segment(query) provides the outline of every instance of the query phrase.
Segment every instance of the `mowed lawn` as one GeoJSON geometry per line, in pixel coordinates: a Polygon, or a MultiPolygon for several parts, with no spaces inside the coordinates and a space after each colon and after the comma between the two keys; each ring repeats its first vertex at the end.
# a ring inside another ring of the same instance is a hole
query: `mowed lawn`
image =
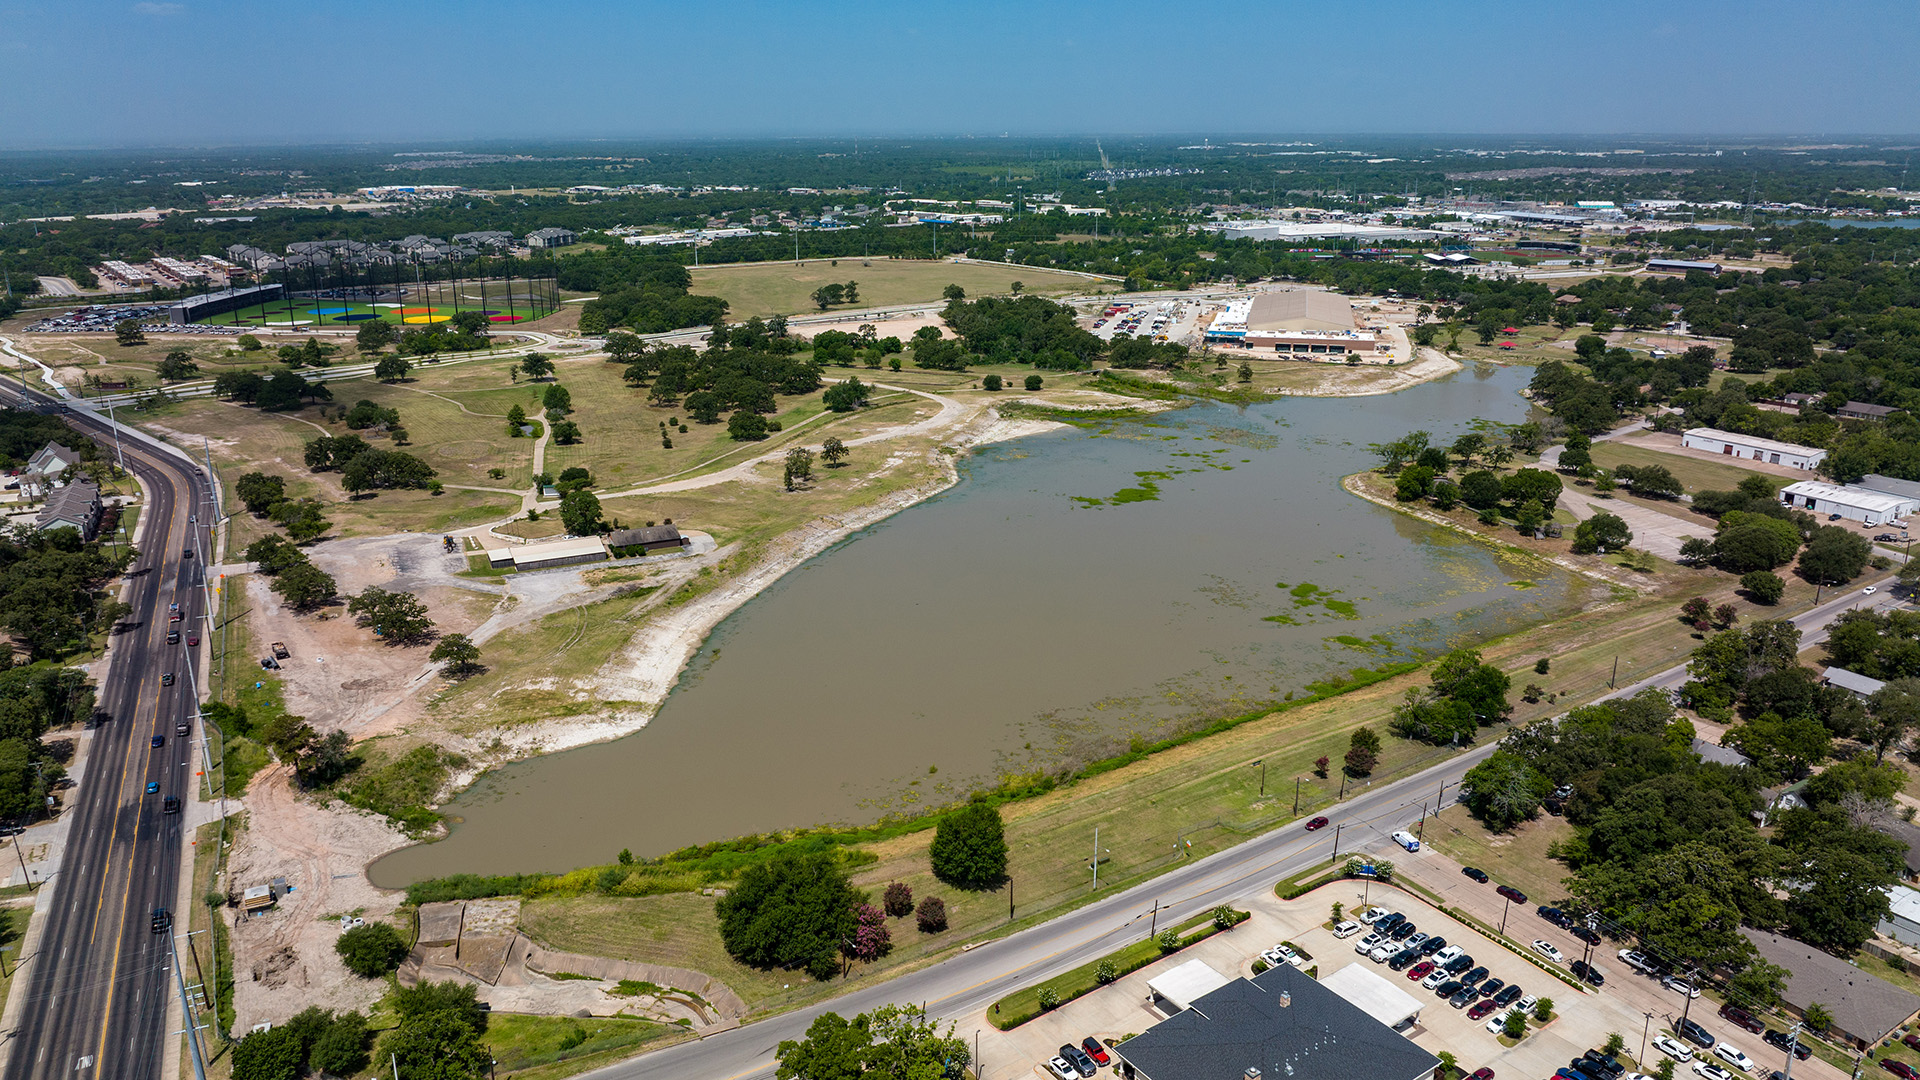
{"type": "Polygon", "coordinates": [[[1670,454],[1640,446],[1623,444],[1618,441],[1594,442],[1591,453],[1594,464],[1612,470],[1624,464],[1637,467],[1664,465],[1680,482],[1689,494],[1704,490],[1734,490],[1742,479],[1753,476],[1763,476],[1778,487],[1788,482],[1783,478],[1715,461],[1706,461],[1683,455],[1670,454]]]}
{"type": "Polygon", "coordinates": [[[819,312],[811,294],[823,285],[857,281],[859,298],[854,308],[940,302],[945,286],[956,283],[971,297],[1009,294],[1013,281],[1023,282],[1025,292],[1046,295],[1066,295],[1118,289],[1118,284],[1037,268],[926,261],[848,258],[836,260],[809,260],[798,266],[790,262],[727,265],[694,269],[692,293],[727,299],[730,320],[819,312]]]}

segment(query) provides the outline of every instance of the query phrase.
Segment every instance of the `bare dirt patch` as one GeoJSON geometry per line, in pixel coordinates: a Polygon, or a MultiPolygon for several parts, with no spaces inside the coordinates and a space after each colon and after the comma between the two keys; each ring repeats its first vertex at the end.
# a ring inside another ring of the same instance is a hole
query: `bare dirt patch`
{"type": "Polygon", "coordinates": [[[241,833],[229,858],[228,887],[235,891],[283,876],[293,888],[274,909],[243,919],[231,908],[223,912],[233,925],[236,1012],[240,1032],[262,1021],[280,1022],[310,1005],[336,1009],[366,1009],[386,991],[385,981],[362,979],[345,970],[333,946],[341,930],[337,916],[354,913],[370,920],[392,916],[401,897],[374,889],[362,872],[367,862],[408,842],[405,837],[378,816],[337,806],[325,808],[296,795],[290,770],[279,765],[258,774],[245,799],[250,826],[241,833]]]}

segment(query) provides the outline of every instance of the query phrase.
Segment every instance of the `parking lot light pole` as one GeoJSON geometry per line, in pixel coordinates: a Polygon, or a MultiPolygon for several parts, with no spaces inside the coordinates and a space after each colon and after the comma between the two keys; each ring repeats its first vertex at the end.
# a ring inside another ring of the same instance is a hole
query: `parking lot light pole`
{"type": "Polygon", "coordinates": [[[1644,1063],[1646,1059],[1646,1046],[1650,1030],[1650,1026],[1654,1013],[1648,1010],[1644,1015],[1646,1020],[1643,1026],[1643,1039],[1639,1055],[1636,1059],[1636,1062],[1644,1063]]]}

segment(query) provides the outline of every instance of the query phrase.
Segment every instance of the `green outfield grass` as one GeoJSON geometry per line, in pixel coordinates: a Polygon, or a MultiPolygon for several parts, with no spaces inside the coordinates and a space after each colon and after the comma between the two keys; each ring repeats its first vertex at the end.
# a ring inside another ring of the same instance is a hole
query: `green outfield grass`
{"type": "Polygon", "coordinates": [[[718,296],[729,301],[729,319],[819,313],[811,294],[823,285],[856,281],[860,299],[847,308],[865,308],[941,301],[944,287],[956,283],[971,297],[1010,294],[1012,282],[1022,282],[1023,292],[1044,295],[1065,295],[1118,290],[1118,284],[1039,268],[910,260],[845,258],[834,260],[724,265],[694,269],[692,293],[718,296]]]}

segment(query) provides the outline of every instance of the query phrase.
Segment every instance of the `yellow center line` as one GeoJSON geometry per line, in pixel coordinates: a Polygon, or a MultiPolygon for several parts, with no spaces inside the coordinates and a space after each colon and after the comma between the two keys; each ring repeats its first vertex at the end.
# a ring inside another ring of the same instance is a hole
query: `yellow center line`
{"type": "MultiPolygon", "coordinates": [[[[128,878],[122,897],[123,924],[115,942],[113,958],[107,982],[107,994],[101,1020],[99,1043],[95,1058],[96,1064],[105,1060],[108,1031],[117,980],[118,968],[125,939],[124,917],[130,897],[133,880],[134,853],[130,849],[128,878]]],[[[182,519],[188,508],[177,503],[167,529],[167,546],[159,557],[161,565],[165,565],[164,551],[172,550],[182,519]]],[[[95,920],[96,931],[110,875],[103,873],[101,898],[96,907],[95,920]]],[[[133,849],[138,850],[143,815],[136,814],[136,824],[132,841],[133,849]]],[[[113,840],[117,838],[118,817],[116,813],[114,835],[110,840],[107,857],[109,867],[113,856],[113,840]]],[[[144,462],[164,472],[164,467],[156,465],[143,455],[135,455],[144,462]]],[[[158,714],[160,692],[156,690],[154,700],[156,718],[158,714]]],[[[134,738],[130,736],[127,757],[129,761],[134,747],[134,738]]],[[[120,785],[124,786],[126,763],[123,759],[120,785]]],[[[154,606],[157,614],[158,592],[157,586],[154,606]]],[[[186,495],[191,496],[191,484],[186,495]]],[[[169,621],[166,625],[171,629],[173,624],[169,621]]]]}

